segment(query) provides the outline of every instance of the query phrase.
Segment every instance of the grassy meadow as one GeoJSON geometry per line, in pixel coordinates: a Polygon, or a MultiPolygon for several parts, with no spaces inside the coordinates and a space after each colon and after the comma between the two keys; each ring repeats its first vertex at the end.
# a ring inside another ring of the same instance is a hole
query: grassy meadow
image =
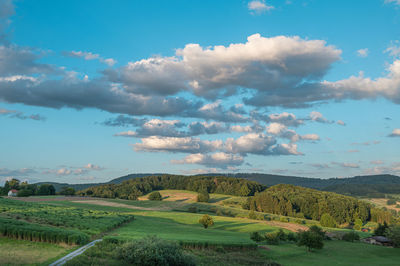
{"type": "MultiPolygon", "coordinates": [[[[102,236],[105,240],[68,263],[67,265],[126,265],[111,256],[113,248],[110,240],[127,241],[153,235],[163,239],[186,243],[200,242],[229,247],[234,245],[255,246],[249,236],[251,232],[272,233],[282,228],[285,232],[294,231],[319,222],[307,220],[307,224],[298,224],[298,220],[291,218],[289,222],[282,222],[282,216],[255,212],[261,217],[268,217],[272,219],[248,219],[249,212],[240,207],[244,197],[210,194],[210,203],[198,203],[195,199],[197,192],[166,190],[161,192],[164,201],[149,201],[146,194],[137,201],[116,199],[80,198],[40,197],[40,202],[27,202],[0,199],[0,218],[17,220],[50,227],[79,230],[95,238],[102,236]],[[214,220],[214,226],[205,229],[197,222],[207,212],[214,220]],[[121,217],[134,217],[134,220],[114,225],[121,217]],[[196,212],[190,212],[191,207],[196,207],[196,212]]],[[[256,250],[192,249],[185,250],[195,258],[198,265],[265,265],[269,262],[276,262],[282,265],[395,265],[400,259],[400,251],[396,249],[365,244],[333,240],[324,242],[325,248],[308,253],[304,247],[299,247],[292,243],[283,243],[279,245],[266,245],[262,243],[263,247],[256,250]]],[[[0,239],[0,265],[19,265],[23,264],[44,265],[56,260],[77,247],[76,245],[37,242],[4,238],[0,239]]],[[[345,232],[349,230],[326,228],[330,231],[345,232]]],[[[371,234],[359,232],[362,238],[371,234]]]]}

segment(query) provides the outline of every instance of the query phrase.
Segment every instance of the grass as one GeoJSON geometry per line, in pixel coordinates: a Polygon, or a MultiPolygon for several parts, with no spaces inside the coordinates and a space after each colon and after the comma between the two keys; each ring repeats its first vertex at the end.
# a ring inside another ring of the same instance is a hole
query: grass
{"type": "Polygon", "coordinates": [[[249,232],[256,231],[269,232],[278,230],[278,228],[259,223],[246,219],[213,216],[215,226],[205,229],[197,222],[203,214],[197,214],[177,212],[161,212],[153,211],[151,212],[136,213],[134,221],[113,231],[111,235],[116,236],[121,239],[130,239],[141,238],[147,235],[156,235],[161,238],[172,240],[189,241],[206,241],[212,243],[253,243],[249,238],[249,232]]]}
{"type": "Polygon", "coordinates": [[[325,241],[325,245],[323,249],[308,253],[304,247],[298,247],[293,244],[284,244],[277,246],[267,246],[271,249],[265,252],[268,256],[271,259],[286,266],[317,265],[322,265],[326,266],[335,265],[378,265],[382,266],[387,265],[398,265],[400,258],[400,253],[398,249],[384,247],[360,243],[354,243],[342,241],[325,241]]]}
{"type": "Polygon", "coordinates": [[[65,255],[74,249],[74,247],[68,246],[63,246],[46,243],[26,241],[24,240],[17,240],[5,238],[0,238],[0,265],[47,265],[58,258],[65,255]]]}

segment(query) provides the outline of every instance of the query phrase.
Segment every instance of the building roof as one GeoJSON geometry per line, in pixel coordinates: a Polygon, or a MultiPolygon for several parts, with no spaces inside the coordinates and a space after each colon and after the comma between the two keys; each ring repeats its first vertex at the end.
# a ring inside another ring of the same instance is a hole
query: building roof
{"type": "Polygon", "coordinates": [[[12,189],[8,192],[17,193],[19,191],[15,189],[12,189]]]}

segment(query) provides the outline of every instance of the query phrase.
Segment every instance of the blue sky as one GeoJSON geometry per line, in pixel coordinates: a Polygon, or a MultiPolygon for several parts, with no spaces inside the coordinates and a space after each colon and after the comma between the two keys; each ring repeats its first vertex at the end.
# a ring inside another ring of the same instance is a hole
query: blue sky
{"type": "Polygon", "coordinates": [[[380,173],[400,174],[400,105],[400,0],[353,1],[279,0],[261,1],[89,1],[0,0],[0,184],[11,177],[31,181],[50,181],[76,183],[106,181],[124,174],[146,172],[164,172],[182,174],[217,172],[254,172],[327,178],[380,173]]]}

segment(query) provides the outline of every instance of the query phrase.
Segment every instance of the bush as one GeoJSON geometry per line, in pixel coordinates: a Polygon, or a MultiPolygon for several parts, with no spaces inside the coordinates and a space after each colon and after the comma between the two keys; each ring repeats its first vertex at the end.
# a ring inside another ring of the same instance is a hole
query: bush
{"type": "Polygon", "coordinates": [[[197,202],[208,202],[210,197],[209,196],[208,192],[204,191],[202,192],[200,192],[197,197],[197,202]]]}
{"type": "Polygon", "coordinates": [[[258,232],[252,232],[250,235],[250,239],[256,242],[260,242],[264,240],[264,239],[260,233],[258,232]]]}
{"type": "Polygon", "coordinates": [[[335,219],[327,213],[325,213],[321,216],[320,221],[321,226],[335,228],[337,224],[336,223],[335,219]]]}
{"type": "Polygon", "coordinates": [[[373,235],[378,236],[385,236],[386,232],[386,229],[388,229],[388,226],[386,222],[384,222],[383,226],[382,224],[378,224],[378,226],[375,230],[373,234],[373,235]]]}
{"type": "Polygon", "coordinates": [[[152,266],[157,265],[180,265],[184,266],[189,265],[195,265],[194,259],[190,256],[184,253],[181,247],[177,243],[164,240],[158,238],[153,236],[130,242],[124,244],[116,250],[116,257],[125,261],[127,264],[134,265],[152,266]]]}
{"type": "Polygon", "coordinates": [[[400,225],[391,225],[390,227],[386,229],[385,235],[393,242],[394,247],[400,247],[400,225]]]}
{"type": "Polygon", "coordinates": [[[161,194],[157,191],[154,192],[153,192],[149,195],[148,199],[154,201],[161,201],[162,199],[162,198],[161,194]]]}
{"type": "Polygon", "coordinates": [[[286,217],[280,217],[279,221],[280,219],[280,222],[289,222],[289,219],[286,217]]]}
{"type": "Polygon", "coordinates": [[[197,213],[197,211],[198,211],[196,206],[190,206],[188,209],[189,212],[193,213],[197,213]]]}
{"type": "Polygon", "coordinates": [[[199,223],[203,225],[206,229],[210,226],[214,225],[214,221],[213,221],[212,217],[208,216],[210,215],[205,214],[199,221],[199,223]]]}
{"type": "Polygon", "coordinates": [[[297,235],[295,233],[291,232],[289,232],[287,236],[287,240],[289,241],[296,242],[297,240],[297,235]]]}
{"type": "Polygon", "coordinates": [[[249,219],[254,219],[254,221],[257,217],[257,216],[253,210],[251,210],[248,215],[249,219]]]}
{"type": "Polygon", "coordinates": [[[325,237],[325,232],[322,230],[323,229],[315,225],[313,225],[309,228],[309,232],[310,231],[317,234],[321,236],[323,240],[325,237]]]}
{"type": "Polygon", "coordinates": [[[387,205],[395,205],[396,204],[396,200],[394,199],[388,199],[387,201],[387,205]]]}
{"type": "Polygon", "coordinates": [[[305,231],[298,233],[298,241],[297,245],[300,246],[306,246],[306,247],[308,251],[312,251],[312,249],[322,249],[324,244],[323,243],[323,237],[318,233],[314,231],[308,230],[310,231],[305,231]]]}
{"type": "Polygon", "coordinates": [[[355,220],[354,224],[353,229],[357,230],[361,230],[362,228],[363,223],[361,219],[355,219],[355,220]]]}
{"type": "Polygon", "coordinates": [[[275,232],[271,233],[266,233],[265,236],[265,240],[266,240],[268,244],[275,245],[279,245],[280,243],[280,239],[279,235],[275,232]]]}
{"type": "Polygon", "coordinates": [[[341,239],[345,241],[352,242],[360,240],[360,236],[356,232],[352,231],[351,232],[345,233],[342,237],[341,239]]]}

